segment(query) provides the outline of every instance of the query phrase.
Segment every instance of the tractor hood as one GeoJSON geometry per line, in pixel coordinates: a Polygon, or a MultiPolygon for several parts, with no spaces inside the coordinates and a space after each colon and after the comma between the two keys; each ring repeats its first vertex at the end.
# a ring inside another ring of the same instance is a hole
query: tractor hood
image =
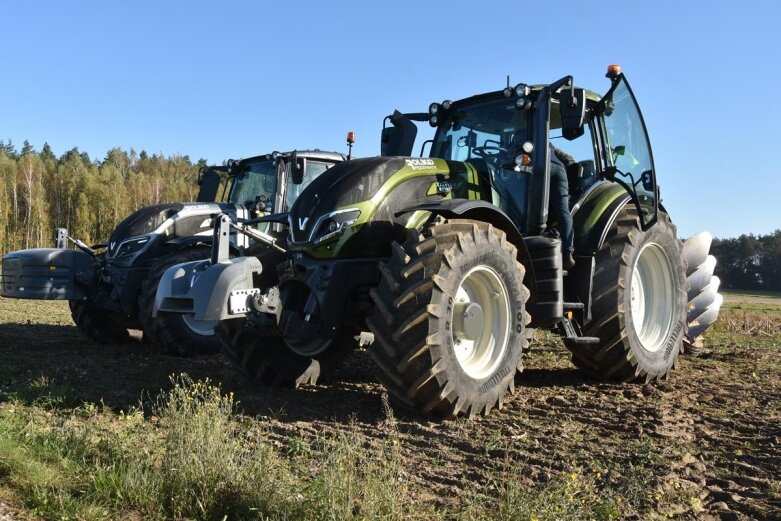
{"type": "Polygon", "coordinates": [[[405,159],[400,157],[376,157],[370,158],[356,159],[336,165],[315,179],[296,200],[290,210],[291,230],[293,242],[299,243],[308,242],[317,230],[315,228],[321,225],[324,217],[334,212],[358,203],[370,200],[383,186],[391,176],[406,166],[405,159]]]}
{"type": "Polygon", "coordinates": [[[223,212],[229,214],[232,219],[247,217],[246,211],[242,205],[223,203],[167,203],[142,208],[131,214],[116,227],[110,236],[108,248],[108,257],[113,257],[123,242],[130,238],[149,235],[153,233],[164,234],[170,238],[190,236],[203,233],[211,235],[211,226],[210,215],[223,212]]]}

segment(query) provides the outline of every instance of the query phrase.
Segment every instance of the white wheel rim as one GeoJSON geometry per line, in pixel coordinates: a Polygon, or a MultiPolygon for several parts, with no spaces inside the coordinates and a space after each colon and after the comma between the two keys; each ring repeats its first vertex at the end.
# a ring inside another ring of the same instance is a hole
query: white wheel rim
{"type": "Polygon", "coordinates": [[[675,286],[672,275],[673,271],[672,264],[666,253],[658,244],[650,243],[641,249],[632,272],[630,287],[630,304],[633,327],[642,346],[646,351],[656,352],[661,349],[670,332],[673,325],[675,308],[674,304],[675,286]]]}
{"type": "Polygon", "coordinates": [[[477,266],[469,271],[462,280],[456,292],[451,320],[451,333],[454,343],[454,348],[457,361],[466,374],[475,379],[482,379],[493,373],[501,362],[507,350],[510,333],[510,305],[505,284],[496,271],[487,266],[477,266]]]}
{"type": "Polygon", "coordinates": [[[182,319],[186,326],[194,333],[206,337],[214,335],[214,331],[219,321],[215,320],[195,320],[193,315],[189,314],[182,314],[182,319]]]}

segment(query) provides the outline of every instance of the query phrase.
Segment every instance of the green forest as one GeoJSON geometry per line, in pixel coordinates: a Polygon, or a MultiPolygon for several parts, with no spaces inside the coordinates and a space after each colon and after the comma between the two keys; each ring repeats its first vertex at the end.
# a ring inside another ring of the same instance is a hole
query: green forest
{"type": "MultiPolygon", "coordinates": [[[[20,151],[10,142],[0,141],[0,253],[26,248],[52,246],[55,227],[66,227],[71,235],[91,244],[107,240],[115,225],[137,208],[162,202],[195,200],[198,190],[196,180],[199,169],[206,164],[204,160],[193,163],[188,156],[165,156],[145,152],[125,151],[119,148],[110,149],[104,159],[94,159],[74,148],[57,158],[47,143],[37,152],[26,140],[20,151]]],[[[742,235],[738,238],[714,239],[711,252],[718,260],[716,271],[724,288],[751,290],[781,291],[781,229],[769,235],[742,235]]]]}
{"type": "Polygon", "coordinates": [[[194,163],[186,156],[174,156],[170,157],[131,150],[127,152],[119,148],[110,149],[103,160],[94,159],[74,148],[57,158],[47,143],[37,152],[26,140],[19,151],[11,141],[0,141],[0,253],[19,249],[52,246],[55,227],[66,227],[71,235],[91,244],[106,240],[115,226],[125,217],[138,208],[163,202],[195,200],[198,190],[196,181],[199,168],[205,165],[204,159],[194,163]]]}

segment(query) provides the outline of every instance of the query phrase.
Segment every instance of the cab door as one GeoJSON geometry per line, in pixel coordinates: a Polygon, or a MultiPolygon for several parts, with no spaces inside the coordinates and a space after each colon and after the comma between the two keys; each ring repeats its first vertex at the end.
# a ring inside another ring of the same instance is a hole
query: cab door
{"type": "Polygon", "coordinates": [[[613,82],[611,88],[600,102],[599,109],[600,119],[599,124],[602,158],[603,176],[618,183],[628,191],[639,213],[642,229],[647,230],[656,222],[658,215],[658,191],[650,142],[640,109],[624,75],[620,74],[613,82]]]}

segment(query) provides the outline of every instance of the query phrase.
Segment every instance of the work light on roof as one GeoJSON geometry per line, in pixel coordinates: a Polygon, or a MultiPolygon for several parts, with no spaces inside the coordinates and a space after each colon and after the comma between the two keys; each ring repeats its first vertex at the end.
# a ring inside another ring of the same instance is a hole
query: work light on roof
{"type": "Polygon", "coordinates": [[[432,103],[429,107],[429,115],[434,116],[439,113],[439,112],[441,108],[439,103],[432,103]]]}
{"type": "Polygon", "coordinates": [[[529,86],[523,83],[518,83],[520,84],[516,85],[514,90],[517,97],[524,97],[529,95],[530,91],[529,86]]]}

